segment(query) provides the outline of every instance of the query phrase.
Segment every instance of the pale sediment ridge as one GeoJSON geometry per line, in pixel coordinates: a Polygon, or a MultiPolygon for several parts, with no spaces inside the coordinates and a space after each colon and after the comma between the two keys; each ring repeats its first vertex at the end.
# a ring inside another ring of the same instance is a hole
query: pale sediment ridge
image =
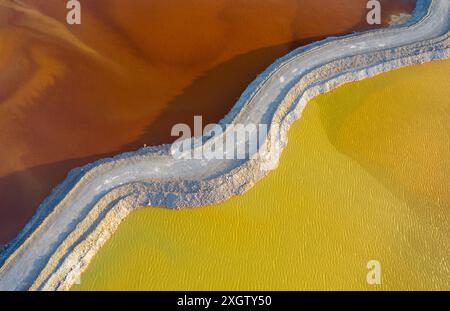
{"type": "MultiPolygon", "coordinates": [[[[1,255],[0,290],[67,290],[87,266],[97,251],[114,232],[119,224],[133,209],[143,206],[165,206],[174,208],[200,206],[219,202],[246,191],[267,174],[260,151],[250,160],[176,160],[170,154],[170,145],[148,148],[102,160],[71,172],[69,176],[42,204],[34,217],[17,238],[1,255]]],[[[359,80],[401,67],[449,57],[450,1],[424,0],[418,2],[417,7],[410,21],[404,26],[325,40],[296,50],[273,64],[251,84],[228,115],[221,121],[222,125],[231,123],[280,125],[279,130],[272,126],[264,144],[270,144],[273,136],[280,144],[282,149],[287,143],[287,131],[291,124],[300,117],[302,110],[310,99],[348,82],[359,80]]]]}

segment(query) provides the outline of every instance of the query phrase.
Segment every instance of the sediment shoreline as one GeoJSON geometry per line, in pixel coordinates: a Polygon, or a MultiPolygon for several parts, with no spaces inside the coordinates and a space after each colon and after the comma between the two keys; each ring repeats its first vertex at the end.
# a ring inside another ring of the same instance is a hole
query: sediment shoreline
{"type": "MultiPolygon", "coordinates": [[[[96,252],[114,232],[120,223],[133,209],[144,206],[163,206],[174,208],[201,206],[220,202],[249,190],[254,184],[268,173],[260,167],[264,164],[259,155],[248,161],[193,160],[188,163],[174,160],[170,154],[170,145],[156,146],[102,160],[72,171],[69,176],[43,203],[34,217],[21,233],[0,256],[0,290],[67,290],[86,267],[96,252]]],[[[274,63],[251,84],[221,124],[250,123],[280,125],[280,130],[271,129],[266,139],[268,145],[274,134],[283,148],[287,143],[287,132],[291,124],[300,117],[303,109],[310,99],[346,83],[359,80],[401,67],[449,57],[450,2],[422,0],[418,2],[416,10],[410,21],[403,26],[324,40],[296,50],[274,63]]]]}

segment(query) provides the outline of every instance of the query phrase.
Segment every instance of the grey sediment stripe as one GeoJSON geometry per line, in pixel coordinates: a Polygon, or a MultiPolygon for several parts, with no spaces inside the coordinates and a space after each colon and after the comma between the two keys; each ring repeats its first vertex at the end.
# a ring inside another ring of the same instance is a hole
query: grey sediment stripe
{"type": "MultiPolygon", "coordinates": [[[[123,154],[111,159],[100,160],[83,168],[72,171],[67,179],[42,204],[37,213],[15,241],[1,254],[0,289],[64,290],[70,287],[79,272],[85,269],[96,252],[114,232],[119,224],[134,208],[146,205],[174,207],[185,207],[200,206],[220,202],[234,195],[244,193],[268,173],[260,169],[261,163],[259,158],[246,161],[236,161],[208,162],[208,172],[201,171],[199,162],[192,162],[192,171],[168,168],[176,173],[142,178],[133,180],[132,171],[137,175],[144,169],[150,170],[159,165],[163,168],[166,161],[170,163],[169,144],[164,146],[145,148],[135,152],[123,154]],[[110,172],[120,172],[123,182],[105,182],[116,176],[110,172]],[[107,186],[90,194],[93,185],[107,186]],[[49,236],[54,240],[43,239],[49,236]],[[54,232],[60,233],[53,237],[54,232]]],[[[304,107],[311,98],[349,82],[359,80],[401,67],[449,57],[449,19],[450,5],[448,0],[419,1],[410,23],[402,27],[351,35],[341,38],[331,38],[296,50],[272,65],[250,85],[230,113],[222,120],[220,124],[237,123],[248,118],[260,116],[264,123],[281,125],[280,132],[270,132],[265,142],[270,142],[270,136],[276,135],[284,148],[287,142],[287,130],[294,121],[299,118],[304,107]],[[284,85],[269,81],[290,68],[299,68],[299,74],[294,76],[284,85]],[[264,89],[267,93],[278,93],[274,101],[266,101],[267,107],[258,105],[258,96],[263,96],[264,89]],[[410,42],[401,42],[421,30],[425,33],[424,37],[410,42]],[[336,56],[323,61],[316,55],[326,55],[327,50],[336,51],[336,56]],[[372,40],[380,45],[375,48],[364,48],[365,41],[372,40]],[[296,67],[300,62],[317,64],[305,69],[296,67]],[[348,45],[355,46],[354,54],[347,51],[348,45]]]]}
{"type": "MultiPolygon", "coordinates": [[[[99,212],[103,207],[107,212],[100,223],[87,237],[85,236],[69,253],[68,249],[73,246],[73,241],[77,240],[76,234],[67,238],[67,243],[63,243],[58,251],[58,255],[53,255],[54,264],[49,264],[33,285],[32,289],[44,289],[48,290],[55,289],[64,290],[70,288],[71,284],[66,281],[75,279],[78,272],[85,269],[93,256],[109,238],[123,219],[132,211],[132,206],[145,206],[146,196],[139,196],[139,194],[150,193],[151,190],[147,188],[145,184],[130,187],[126,186],[118,189],[113,198],[136,191],[108,208],[106,205],[109,199],[95,207],[100,208],[86,218],[86,228],[90,222],[87,218],[98,219],[99,212]],[[77,263],[74,270],[73,262],[77,263]],[[64,280],[60,278],[64,275],[64,280]]],[[[372,67],[355,73],[352,77],[341,76],[328,81],[329,85],[325,88],[330,90],[340,85],[404,66],[426,62],[436,58],[448,57],[448,52],[441,51],[442,55],[423,53],[418,57],[403,58],[395,62],[372,67]]],[[[240,194],[248,190],[252,185],[266,175],[259,170],[258,163],[248,163],[245,168],[229,174],[226,178],[236,177],[238,174],[242,180],[232,195],[240,194]],[[253,174],[256,169],[261,175],[253,174]],[[248,179],[248,175],[253,177],[248,179]]],[[[284,118],[282,125],[286,129],[300,116],[301,110],[297,108],[284,118]]],[[[302,99],[308,101],[321,93],[323,86],[319,85],[308,90],[302,99]]],[[[222,194],[228,193],[228,189],[219,190],[224,183],[218,179],[217,184],[211,187],[222,194]]],[[[212,199],[210,204],[227,199],[228,195],[212,199]]]]}

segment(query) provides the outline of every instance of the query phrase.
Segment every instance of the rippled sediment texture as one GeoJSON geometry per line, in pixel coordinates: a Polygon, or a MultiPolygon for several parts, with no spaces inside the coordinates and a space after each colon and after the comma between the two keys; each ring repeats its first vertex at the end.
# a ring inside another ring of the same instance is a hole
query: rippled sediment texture
{"type": "Polygon", "coordinates": [[[441,61],[390,72],[367,80],[350,84],[315,99],[308,104],[301,118],[289,131],[290,140],[282,156],[280,167],[265,178],[246,194],[215,206],[177,211],[155,208],[142,209],[132,213],[124,222],[114,236],[99,252],[75,289],[201,290],[210,289],[244,290],[273,289],[450,289],[448,278],[450,262],[448,251],[449,242],[450,170],[448,158],[450,151],[449,61],[441,61]],[[373,258],[382,263],[382,285],[373,287],[366,284],[366,264],[373,258]]]}
{"type": "MultiPolygon", "coordinates": [[[[82,25],[67,27],[65,23],[65,0],[23,0],[29,11],[18,11],[0,5],[0,146],[0,243],[6,242],[14,237],[35,212],[37,206],[64,177],[70,169],[119,152],[132,150],[145,144],[152,145],[170,142],[170,129],[177,122],[191,123],[195,114],[204,116],[205,123],[219,120],[225,115],[248,84],[273,61],[296,47],[327,36],[370,28],[365,22],[366,0],[337,1],[333,0],[232,0],[135,0],[131,1],[115,0],[83,1],[82,6],[82,25]]],[[[415,0],[383,0],[383,21],[385,26],[391,14],[412,11],[415,0]]],[[[0,3],[15,3],[11,0],[1,0],[0,3]]]]}

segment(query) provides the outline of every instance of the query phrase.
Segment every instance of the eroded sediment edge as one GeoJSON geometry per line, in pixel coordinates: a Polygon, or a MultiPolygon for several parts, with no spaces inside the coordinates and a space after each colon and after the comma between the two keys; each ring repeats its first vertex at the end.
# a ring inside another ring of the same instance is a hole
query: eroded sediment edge
{"type": "MultiPolygon", "coordinates": [[[[184,180],[161,183],[154,180],[147,180],[124,185],[113,189],[104,196],[99,198],[76,228],[61,240],[58,247],[48,260],[36,279],[23,281],[27,288],[21,288],[22,284],[11,284],[10,289],[53,290],[68,290],[82,271],[86,269],[91,259],[115,231],[123,219],[135,208],[149,205],[175,207],[200,206],[221,202],[235,195],[244,193],[269,172],[261,169],[262,161],[257,157],[213,178],[194,180],[184,180]]],[[[427,40],[404,46],[337,59],[308,72],[292,85],[288,92],[283,95],[272,116],[271,123],[280,125],[279,132],[272,127],[265,143],[270,144],[273,135],[281,144],[281,149],[286,146],[288,129],[293,122],[299,118],[307,102],[313,98],[346,83],[359,80],[401,67],[449,57],[449,32],[435,39],[427,40]]],[[[44,230],[47,222],[86,182],[98,174],[119,165],[125,161],[149,161],[153,158],[169,157],[170,145],[140,149],[134,153],[123,154],[111,159],[102,160],[71,172],[69,176],[41,206],[38,212],[18,237],[3,254],[4,265],[0,270],[0,282],[5,267],[14,263],[14,258],[26,244],[32,242],[34,234],[40,230],[44,230]]],[[[310,53],[317,47],[357,36],[370,36],[371,32],[360,35],[356,34],[341,38],[333,38],[296,50],[274,64],[252,83],[232,110],[221,122],[221,124],[233,123],[247,107],[252,95],[265,80],[281,66],[286,66],[290,59],[304,53],[310,53]]],[[[418,23],[426,11],[429,0],[419,1],[415,16],[408,28],[418,23]]]]}

